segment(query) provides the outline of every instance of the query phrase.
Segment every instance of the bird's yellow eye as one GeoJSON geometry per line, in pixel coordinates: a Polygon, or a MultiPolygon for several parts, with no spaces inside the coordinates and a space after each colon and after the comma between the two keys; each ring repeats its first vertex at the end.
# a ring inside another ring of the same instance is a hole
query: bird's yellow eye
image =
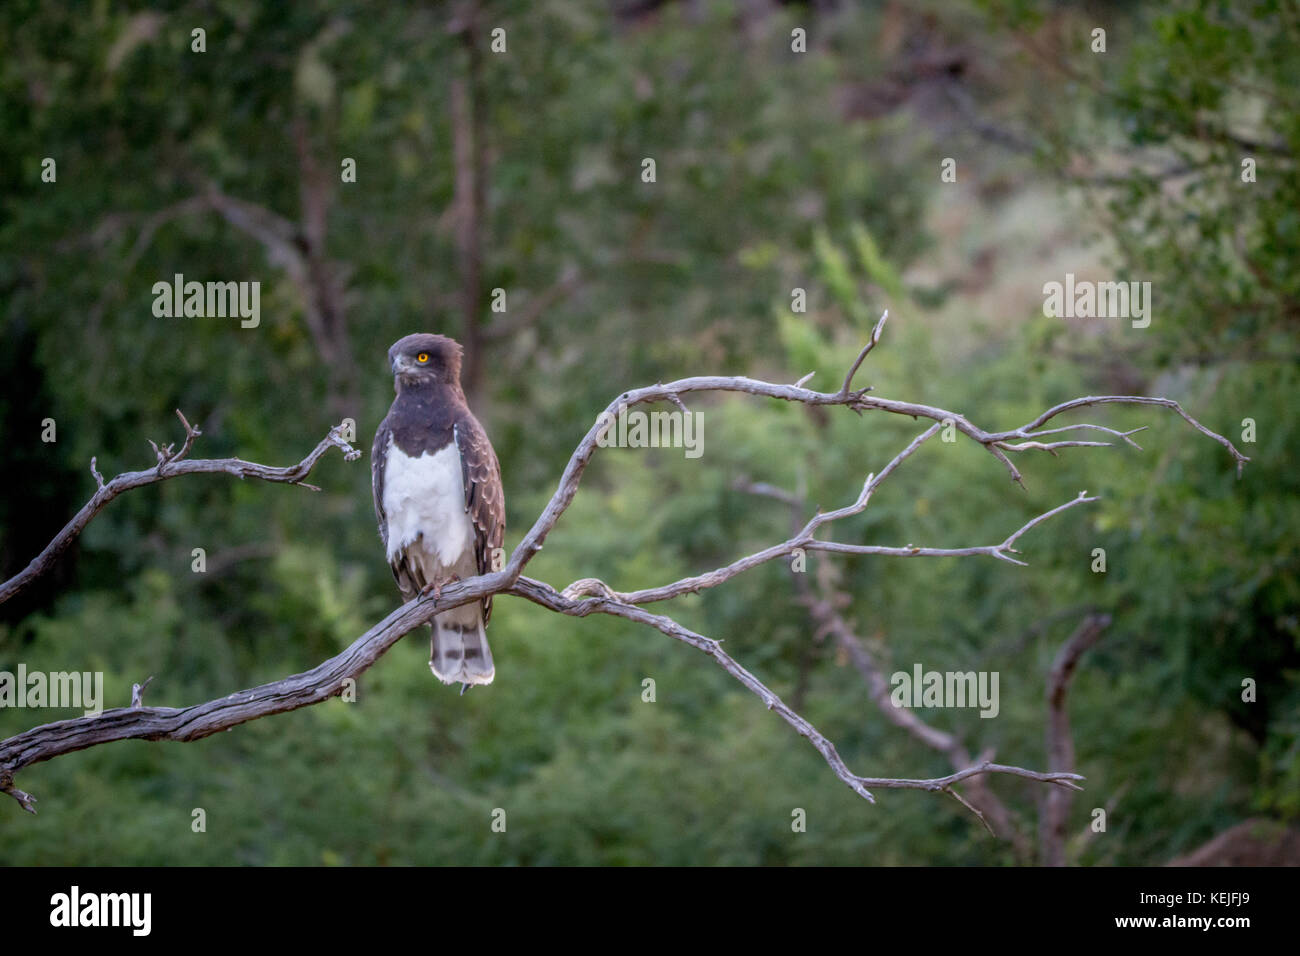
{"type": "Polygon", "coordinates": [[[420,364],[426,364],[429,360],[429,355],[425,352],[420,352],[417,357],[417,362],[420,364]]]}

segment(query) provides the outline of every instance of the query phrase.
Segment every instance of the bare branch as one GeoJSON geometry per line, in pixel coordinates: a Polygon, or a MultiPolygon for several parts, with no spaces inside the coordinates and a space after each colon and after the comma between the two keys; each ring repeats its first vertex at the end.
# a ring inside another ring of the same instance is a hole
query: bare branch
{"type": "Polygon", "coordinates": [[[965,799],[954,789],[948,788],[946,791],[958,801],[963,806],[976,816],[984,826],[988,833],[996,838],[997,834],[987,820],[985,816],[980,810],[965,799]]]}
{"type": "MultiPolygon", "coordinates": [[[[952,787],[991,774],[1012,775],[1076,791],[1080,775],[1062,770],[1043,773],[994,763],[987,755],[944,777],[923,779],[858,776],[849,771],[831,741],[723,650],[720,643],[637,605],[717,585],[751,567],[800,547],[836,553],[911,556],[987,555],[1017,564],[1015,542],[1037,525],[1074,506],[1096,500],[1084,494],[1032,519],[998,545],[955,549],[844,545],[814,537],[817,530],[827,523],[862,512],[878,485],[942,427],[949,423],[980,444],[1021,478],[999,445],[1015,439],[1033,441],[1032,431],[1065,410],[1102,403],[1149,404],[1172,408],[1196,429],[1227,447],[1240,466],[1247,460],[1229,441],[1204,428],[1172,401],[1128,396],[1089,397],[1058,405],[1027,425],[1010,432],[986,432],[959,415],[936,407],[869,397],[866,389],[850,390],[853,373],[877,341],[885,320],[883,316],[838,393],[824,393],[740,377],[702,376],[631,390],[615,398],[578,443],[549,502],[515,549],[505,569],[451,584],[435,597],[419,598],[393,611],[340,654],[301,674],[187,708],[131,707],[44,725],[0,742],[0,788],[33,813],[33,798],[14,786],[13,775],[30,764],[103,743],[129,738],[192,741],[251,720],[321,702],[336,695],[401,637],[439,613],[486,596],[509,593],[570,616],[604,613],[645,624],[704,652],[814,745],[838,777],[863,798],[872,801],[870,788],[946,791],[974,810],[952,787]],[[852,505],[811,518],[791,539],[712,572],[659,588],[621,595],[596,578],[583,579],[561,592],[521,574],[575,497],[581,478],[614,414],[633,405],[665,401],[684,407],[683,395],[707,391],[740,392],[813,406],[844,406],[856,412],[876,410],[934,421],[877,474],[870,475],[852,505]]],[[[0,586],[0,603],[13,596],[41,574],[109,501],[125,491],[183,474],[216,472],[312,487],[303,480],[330,446],[340,447],[349,461],[360,456],[335,427],[299,464],[281,469],[235,459],[190,461],[186,456],[199,432],[180,415],[187,436],[179,451],[155,446],[157,466],[147,471],[125,473],[99,486],[93,497],[26,570],[0,586]]],[[[930,731],[934,745],[951,747],[949,737],[930,731]]]]}
{"type": "MultiPolygon", "coordinates": [[[[874,555],[900,557],[955,557],[985,555],[1022,566],[1027,564],[1009,555],[1019,553],[1012,545],[1029,530],[1070,508],[1099,500],[1082,492],[1074,499],[1035,517],[998,544],[950,549],[909,546],[901,547],[845,544],[816,538],[814,533],[822,526],[840,518],[857,514],[864,510],[871,496],[882,481],[940,427],[937,423],[920,435],[876,476],[869,476],[859,497],[853,504],[832,512],[817,514],[797,533],[787,540],[703,574],[687,577],[658,587],[618,594],[619,600],[638,605],[671,599],[717,586],[745,571],[800,550],[856,555],[874,555]]],[[[565,593],[590,593],[578,587],[595,579],[584,579],[565,588],[565,593]]],[[[760,485],[766,495],[776,498],[775,489],[760,485]]]]}
{"type": "Polygon", "coordinates": [[[0,791],[10,794],[19,804],[22,809],[34,815],[37,813],[35,806],[36,798],[30,794],[12,785],[12,780],[0,775],[0,791]]]}
{"type": "MultiPolygon", "coordinates": [[[[833,636],[867,686],[868,694],[882,716],[929,748],[944,755],[957,772],[990,760],[987,755],[976,761],[957,736],[932,727],[913,710],[894,706],[887,678],[866,645],[836,607],[834,596],[825,593],[814,595],[805,587],[804,601],[815,624],[833,636]]],[[[985,784],[983,778],[975,777],[968,781],[971,798],[969,802],[950,790],[955,797],[978,817],[991,834],[1005,835],[1012,843],[1021,859],[1029,856],[1029,847],[1018,827],[1014,825],[1010,810],[985,784]],[[988,821],[990,815],[997,824],[997,829],[988,821]]]]}
{"type": "Polygon", "coordinates": [[[89,747],[124,739],[193,741],[252,720],[321,702],[343,691],[347,678],[355,679],[405,634],[430,621],[435,614],[507,588],[502,571],[445,587],[438,601],[430,597],[400,606],[354,641],[346,650],[309,670],[277,681],[184,708],[157,707],[115,708],[96,715],[45,724],[0,742],[0,791],[8,792],[33,813],[30,796],[14,788],[13,776],[26,766],[89,747]]]}
{"type": "Polygon", "coordinates": [[[974,425],[962,415],[937,407],[870,396],[863,390],[828,393],[816,392],[797,385],[774,384],[744,377],[700,376],[626,391],[612,401],[596,420],[576,448],[550,501],[513,553],[508,570],[518,574],[539,549],[577,493],[578,486],[609,420],[624,409],[698,392],[740,392],[813,406],[845,406],[856,411],[877,410],[914,418],[927,418],[942,425],[949,424],[986,448],[1009,472],[1013,480],[1023,484],[1020,472],[1001,449],[998,443],[1032,438],[1029,432],[1064,411],[1089,405],[1122,403],[1152,405],[1173,409],[1194,428],[1226,447],[1238,463],[1238,475],[1247,459],[1227,439],[1205,428],[1185,413],[1176,401],[1135,396],[1092,396],[1057,405],[1027,425],[1010,431],[989,432],[974,425]]]}
{"type": "Polygon", "coordinates": [[[985,774],[1005,774],[1051,784],[1072,791],[1083,791],[1075,781],[1084,780],[1082,776],[1074,773],[1033,771],[1018,767],[1003,765],[985,760],[944,777],[928,779],[858,778],[864,785],[881,788],[917,789],[935,792],[949,789],[954,784],[985,774]]]}
{"type": "MultiPolygon", "coordinates": [[[[956,770],[962,770],[977,763],[957,736],[934,728],[911,709],[894,707],[887,678],[863,640],[838,608],[850,604],[850,595],[832,591],[827,575],[817,573],[817,594],[803,573],[793,575],[800,601],[806,606],[819,635],[828,634],[833,637],[864,681],[870,698],[885,719],[908,733],[927,747],[944,755],[956,770]]],[[[971,796],[969,801],[953,790],[948,791],[956,800],[976,815],[990,833],[997,837],[1000,832],[1010,840],[1019,858],[1027,860],[1031,854],[1030,847],[1007,806],[988,787],[984,778],[976,776],[967,782],[971,796]]],[[[795,521],[806,506],[802,496],[760,485],[748,485],[743,490],[779,500],[788,506],[795,521]]],[[[990,760],[991,753],[980,757],[980,762],[990,760]]]]}
{"type": "MultiPolygon", "coordinates": [[[[745,571],[774,559],[788,555],[799,549],[851,555],[871,555],[901,557],[958,557],[986,555],[1020,566],[1028,566],[1025,562],[1009,556],[1020,553],[1012,545],[1029,530],[1060,513],[1078,505],[1098,501],[1097,497],[1087,497],[1082,491],[1079,496],[1032,519],[999,544],[951,549],[909,546],[899,547],[847,544],[814,538],[807,528],[781,544],[774,545],[704,574],[689,577],[658,587],[619,594],[619,600],[638,605],[671,599],[717,586],[745,571]]],[[[845,509],[817,516],[809,523],[816,527],[828,520],[856,513],[863,509],[856,503],[845,509]]],[[[567,589],[567,593],[583,582],[576,582],[567,589]]]]}
{"type": "Polygon", "coordinates": [[[1101,431],[1122,439],[1128,444],[1138,450],[1142,450],[1141,446],[1131,440],[1130,436],[1146,429],[1150,426],[1143,426],[1124,432],[1098,425],[1086,423],[1075,424],[1051,429],[1042,430],[1032,433],[1032,437],[1041,437],[1052,434],[1058,434],[1077,429],[1089,429],[1101,431]]]}
{"type": "Polygon", "coordinates": [[[1102,404],[1131,404],[1156,406],[1172,409],[1197,431],[1224,446],[1236,460],[1238,477],[1242,475],[1245,463],[1251,459],[1239,452],[1228,439],[1210,430],[1193,418],[1175,400],[1140,396],[1088,396],[1062,403],[1048,410],[1031,422],[1014,432],[993,436],[993,442],[1015,437],[1025,438],[1031,432],[1065,411],[1102,404]]]}
{"type": "Polygon", "coordinates": [[[840,393],[845,395],[849,394],[853,378],[862,363],[879,341],[889,314],[887,308],[881,316],[873,330],[870,339],[860,352],[857,358],[847,373],[840,393]]]}
{"type": "MultiPolygon", "coordinates": [[[[1075,764],[1074,747],[1066,701],[1068,690],[1076,668],[1083,654],[1097,643],[1111,622],[1111,615],[1090,613],[1080,623],[1058,652],[1049,673],[1046,695],[1048,709],[1047,746],[1049,766],[1056,770],[1072,769],[1075,764]]],[[[1040,823],[1040,842],[1043,865],[1065,866],[1066,827],[1071,803],[1070,794],[1054,790],[1047,795],[1040,823]]]]}
{"type": "Polygon", "coordinates": [[[152,682],[154,678],[152,675],[142,683],[133,683],[132,688],[131,703],[130,705],[132,709],[139,709],[143,707],[143,696],[148,687],[152,682]]]}
{"type": "Polygon", "coordinates": [[[0,586],[0,604],[10,600],[51,568],[62,553],[107,504],[124,492],[185,474],[226,473],[242,479],[252,478],[275,483],[298,484],[313,490],[320,490],[305,481],[319,459],[333,446],[341,449],[347,461],[357,460],[361,453],[342,438],[341,426],[335,426],[307,456],[294,466],[273,467],[236,459],[189,460],[185,459],[200,431],[189,423],[178,409],[177,414],[186,430],[186,437],[179,451],[172,451],[172,444],[161,449],[152,441],[158,465],[145,471],[125,472],[104,483],[92,458],[92,473],[96,476],[97,488],[93,496],[29,565],[0,586]]]}
{"type": "Polygon", "coordinates": [[[754,675],[723,651],[720,642],[691,631],[669,617],[658,615],[608,596],[586,597],[576,601],[539,581],[521,577],[509,592],[561,613],[582,617],[594,613],[604,613],[647,624],[668,636],[701,650],[764,702],[768,710],[773,711],[816,748],[836,775],[857,794],[870,802],[876,802],[869,788],[886,789],[948,790],[954,784],[976,776],[993,773],[1010,774],[1074,789],[1081,789],[1073,782],[1084,778],[1074,773],[1044,773],[982,761],[943,778],[919,779],[857,776],[850,771],[833,744],[808,721],[792,709],[754,675]]]}

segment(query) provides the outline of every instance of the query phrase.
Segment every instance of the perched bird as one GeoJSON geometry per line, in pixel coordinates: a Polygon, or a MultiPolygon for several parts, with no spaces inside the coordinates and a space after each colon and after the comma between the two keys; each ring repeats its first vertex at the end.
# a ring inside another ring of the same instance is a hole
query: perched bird
{"type": "MultiPolygon", "coordinates": [[[[436,598],[448,583],[488,572],[505,536],[504,498],[497,456],[484,430],[469,409],[460,384],[462,348],[455,340],[441,335],[419,333],[400,338],[388,351],[397,396],[376,433],[372,453],[372,486],[379,531],[393,575],[406,602],[432,591],[436,598]]],[[[491,683],[496,672],[484,629],[491,615],[491,596],[438,614],[432,622],[430,669],[444,683],[462,682],[462,695],[470,685],[491,683]]]]}

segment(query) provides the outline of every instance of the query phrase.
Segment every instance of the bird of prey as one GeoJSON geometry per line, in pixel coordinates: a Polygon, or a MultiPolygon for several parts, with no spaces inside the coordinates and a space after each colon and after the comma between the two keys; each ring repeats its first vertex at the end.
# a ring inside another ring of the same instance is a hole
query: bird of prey
{"type": "MultiPolygon", "coordinates": [[[[497,457],[485,432],[468,407],[460,383],[462,347],[455,340],[441,335],[418,333],[401,338],[388,352],[397,397],[376,433],[372,453],[372,488],[380,536],[392,571],[405,602],[432,591],[436,596],[450,582],[488,572],[505,536],[504,498],[497,457]]],[[[430,669],[444,684],[462,683],[461,694],[471,685],[491,683],[496,672],[484,629],[491,615],[491,596],[438,614],[432,622],[430,669]]]]}

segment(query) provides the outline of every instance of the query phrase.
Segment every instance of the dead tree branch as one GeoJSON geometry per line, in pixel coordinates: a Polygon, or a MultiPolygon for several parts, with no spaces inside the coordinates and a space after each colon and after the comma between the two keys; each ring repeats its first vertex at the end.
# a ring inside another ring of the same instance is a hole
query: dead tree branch
{"type": "Polygon", "coordinates": [[[188,460],[186,456],[201,431],[189,423],[178,409],[176,413],[187,433],[179,451],[171,444],[161,447],[150,441],[157,460],[156,466],[143,471],[125,472],[106,482],[97,470],[96,459],[92,458],[91,471],[98,487],[87,503],[26,568],[0,585],[0,604],[10,600],[51,568],[63,552],[103,508],[124,492],[185,474],[224,473],[240,478],[254,478],[269,482],[294,484],[318,491],[317,487],[304,481],[319,460],[332,446],[341,449],[348,462],[357,459],[361,453],[341,437],[341,426],[335,426],[308,455],[295,465],[284,467],[272,467],[235,458],[188,460]]]}
{"type": "MultiPolygon", "coordinates": [[[[67,753],[118,740],[131,739],[193,741],[248,721],[318,703],[343,691],[346,679],[357,677],[401,637],[433,617],[433,602],[405,604],[368,630],[346,650],[303,673],[189,707],[182,708],[133,706],[106,710],[97,715],[45,724],[0,742],[0,791],[8,792],[27,810],[35,814],[31,796],[13,787],[13,775],[26,766],[67,753]]],[[[473,588],[457,585],[460,590],[481,596],[489,591],[490,576],[472,579],[473,588]]]]}
{"type": "MultiPolygon", "coordinates": [[[[814,536],[825,523],[863,511],[878,485],[942,427],[950,423],[991,452],[1019,482],[1020,475],[998,445],[1016,439],[1036,439],[1035,430],[1065,410],[1112,402],[1170,407],[1195,428],[1226,447],[1240,466],[1247,460],[1228,440],[1206,429],[1170,400],[1128,396],[1085,397],[1053,407],[1025,426],[1011,431],[987,432],[954,412],[930,406],[867,396],[868,388],[851,390],[852,373],[838,392],[824,393],[742,377],[702,376],[627,391],[615,398],[578,443],[549,502],[518,544],[504,569],[449,585],[435,598],[431,595],[401,606],[356,639],[348,649],[309,671],[187,708],[138,707],[109,710],[98,715],[48,724],[0,742],[0,787],[33,813],[32,798],[14,786],[14,775],[26,766],[87,747],[122,739],[195,740],[248,721],[321,702],[338,693],[406,633],[429,622],[435,614],[490,595],[510,593],[559,613],[575,616],[603,613],[641,623],[702,651],[811,742],[839,778],[863,798],[874,802],[870,788],[952,791],[953,785],[989,774],[1008,774],[1077,791],[1079,775],[1064,771],[1038,772],[981,759],[944,777],[927,779],[860,776],[851,772],[828,739],[711,639],[639,606],[716,586],[746,570],[800,546],[835,553],[898,556],[987,555],[1016,564],[1014,544],[1029,530],[1068,509],[1092,500],[1083,494],[1031,520],[999,544],[964,549],[886,548],[837,544],[814,536]],[[663,400],[684,407],[683,397],[698,392],[739,392],[813,406],[845,406],[856,412],[882,411],[935,422],[867,481],[857,499],[845,508],[813,517],[792,539],[705,575],[691,577],[657,588],[621,596],[597,579],[585,579],[561,591],[522,574],[571,503],[599,441],[620,409],[663,400]]],[[[111,499],[125,490],[181,474],[210,471],[299,484],[330,445],[341,447],[350,459],[359,454],[334,431],[299,465],[278,470],[237,460],[180,461],[197,432],[187,426],[187,441],[179,453],[160,448],[158,467],[150,471],[124,474],[105,484],[48,548],[0,594],[11,595],[40,573],[111,499]]],[[[883,317],[855,365],[859,366],[883,330],[883,317]]]]}
{"type": "MultiPolygon", "coordinates": [[[[873,654],[840,609],[851,603],[851,596],[833,588],[829,576],[832,565],[820,565],[816,575],[817,587],[810,583],[806,574],[792,573],[799,601],[807,607],[817,638],[832,637],[866,685],[869,697],[886,720],[903,730],[929,748],[945,756],[956,772],[993,759],[991,750],[975,760],[957,736],[933,727],[912,710],[893,706],[888,680],[873,654]]],[[[1001,835],[1010,840],[1018,857],[1027,861],[1031,854],[1030,845],[1014,821],[1011,811],[989,788],[984,777],[975,776],[965,783],[969,800],[954,790],[947,791],[960,803],[974,814],[995,837],[1001,835]]],[[[761,483],[738,482],[738,490],[775,499],[787,505],[797,525],[799,515],[808,509],[804,497],[761,483]]]]}
{"type": "MultiPolygon", "coordinates": [[[[1049,766],[1057,770],[1075,767],[1074,745],[1066,703],[1069,686],[1078,664],[1084,653],[1098,642],[1112,621],[1108,614],[1088,614],[1059,650],[1049,673],[1046,695],[1049,721],[1046,735],[1049,766]]],[[[1065,866],[1066,830],[1071,802],[1069,794],[1061,792],[1046,793],[1040,824],[1041,863],[1050,866],[1065,866]]]]}
{"type": "Polygon", "coordinates": [[[668,636],[701,650],[764,702],[767,708],[778,715],[816,748],[839,778],[866,800],[875,803],[869,788],[888,789],[949,790],[953,784],[971,777],[988,773],[1010,774],[1080,790],[1074,781],[1083,779],[1074,773],[1043,773],[984,761],[942,778],[918,779],[858,776],[850,771],[830,741],[750,672],[722,650],[720,642],[687,629],[671,618],[655,614],[609,595],[587,597],[577,600],[555,591],[546,584],[522,577],[508,592],[528,599],[552,610],[579,617],[594,613],[604,613],[647,624],[668,636]]]}

